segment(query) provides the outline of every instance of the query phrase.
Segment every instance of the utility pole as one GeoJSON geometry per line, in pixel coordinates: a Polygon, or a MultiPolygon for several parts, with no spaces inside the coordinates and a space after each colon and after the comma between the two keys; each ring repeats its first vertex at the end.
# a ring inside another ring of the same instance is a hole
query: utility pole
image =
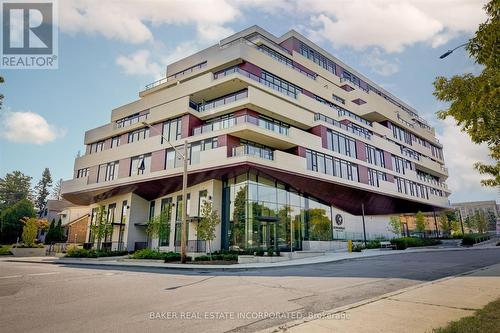
{"type": "Polygon", "coordinates": [[[183,204],[182,211],[181,237],[181,263],[186,263],[186,239],[187,209],[187,170],[188,166],[187,151],[188,141],[186,140],[184,142],[183,165],[183,169],[182,192],[182,200],[183,204]]]}
{"type": "Polygon", "coordinates": [[[362,213],[362,218],[363,230],[364,242],[365,248],[367,244],[366,233],[365,220],[364,203],[361,203],[362,213]]]}

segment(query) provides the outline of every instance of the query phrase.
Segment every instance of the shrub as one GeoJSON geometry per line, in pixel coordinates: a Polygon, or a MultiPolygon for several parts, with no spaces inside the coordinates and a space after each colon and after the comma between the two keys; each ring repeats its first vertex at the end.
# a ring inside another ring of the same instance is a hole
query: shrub
{"type": "Polygon", "coordinates": [[[27,245],[27,244],[22,243],[20,244],[15,244],[11,247],[18,248],[42,248],[45,246],[42,244],[36,244],[36,243],[31,245],[27,245]]]}
{"type": "Polygon", "coordinates": [[[363,244],[354,244],[352,248],[352,252],[363,252],[361,251],[365,248],[363,244]]]}
{"type": "Polygon", "coordinates": [[[395,245],[397,251],[398,250],[404,250],[408,247],[407,243],[406,238],[395,238],[390,241],[391,243],[391,244],[395,245]]]}
{"type": "Polygon", "coordinates": [[[142,249],[135,252],[131,255],[131,258],[136,259],[154,259],[163,260],[164,258],[163,252],[159,252],[159,251],[146,248],[147,249],[142,249]]]}
{"type": "Polygon", "coordinates": [[[491,238],[490,237],[488,234],[465,234],[462,240],[462,246],[472,246],[477,243],[485,241],[491,238]]]}
{"type": "Polygon", "coordinates": [[[255,251],[255,255],[258,256],[262,256],[264,255],[264,251],[261,249],[259,249],[255,251]]]}
{"type": "Polygon", "coordinates": [[[12,247],[8,245],[3,245],[5,246],[0,246],[0,255],[11,255],[10,248],[12,247]]]}
{"type": "Polygon", "coordinates": [[[101,250],[97,251],[93,249],[84,249],[72,247],[73,248],[68,248],[65,257],[78,258],[95,258],[102,257],[121,256],[129,253],[126,251],[103,251],[101,250]]]}
{"type": "Polygon", "coordinates": [[[373,241],[368,242],[366,246],[367,249],[376,249],[380,248],[380,241],[376,240],[371,240],[373,241]]]}

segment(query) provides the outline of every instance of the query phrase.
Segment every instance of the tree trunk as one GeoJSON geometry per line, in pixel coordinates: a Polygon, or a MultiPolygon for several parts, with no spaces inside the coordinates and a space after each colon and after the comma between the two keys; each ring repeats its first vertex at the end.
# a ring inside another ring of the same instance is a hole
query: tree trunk
{"type": "Polygon", "coordinates": [[[211,243],[209,239],[207,242],[208,242],[208,247],[210,260],[211,262],[212,260],[211,248],[210,243],[211,243]]]}

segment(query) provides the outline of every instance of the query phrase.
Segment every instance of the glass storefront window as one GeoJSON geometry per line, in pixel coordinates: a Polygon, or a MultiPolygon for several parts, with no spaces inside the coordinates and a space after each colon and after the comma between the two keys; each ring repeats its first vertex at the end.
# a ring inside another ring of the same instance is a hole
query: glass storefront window
{"type": "Polygon", "coordinates": [[[332,240],[332,226],[331,207],[316,200],[298,193],[284,184],[265,176],[250,172],[224,182],[225,204],[229,207],[228,212],[223,221],[226,225],[224,239],[224,246],[233,249],[258,249],[267,250],[271,248],[278,250],[289,250],[291,242],[294,250],[301,249],[303,240],[332,240]]]}

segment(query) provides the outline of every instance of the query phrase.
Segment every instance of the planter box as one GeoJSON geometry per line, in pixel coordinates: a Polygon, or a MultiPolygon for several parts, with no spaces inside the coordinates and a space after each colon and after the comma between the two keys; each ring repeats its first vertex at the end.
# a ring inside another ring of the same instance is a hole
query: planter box
{"type": "Polygon", "coordinates": [[[46,251],[44,247],[42,248],[19,248],[13,247],[9,250],[14,256],[19,257],[42,257],[46,255],[46,251]]]}
{"type": "Polygon", "coordinates": [[[257,263],[271,263],[284,261],[291,260],[287,257],[279,256],[271,256],[273,257],[265,256],[264,256],[242,255],[238,255],[238,264],[257,263]]]}

